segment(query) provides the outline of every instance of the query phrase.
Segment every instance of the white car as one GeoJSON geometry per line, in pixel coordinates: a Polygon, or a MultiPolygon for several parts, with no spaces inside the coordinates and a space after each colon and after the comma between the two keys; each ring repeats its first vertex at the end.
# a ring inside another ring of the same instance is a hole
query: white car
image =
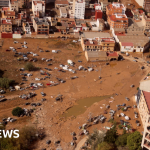
{"type": "Polygon", "coordinates": [[[43,86],[43,84],[41,83],[37,83],[38,86],[43,86]]]}
{"type": "Polygon", "coordinates": [[[24,48],[28,48],[28,47],[24,45],[24,48]]]}
{"type": "Polygon", "coordinates": [[[52,53],[57,53],[57,51],[56,50],[52,50],[52,53]]]}
{"type": "Polygon", "coordinates": [[[33,54],[33,56],[38,56],[38,54],[33,54]]]}
{"type": "Polygon", "coordinates": [[[32,86],[37,88],[38,87],[37,84],[33,84],[32,86]]]}
{"type": "Polygon", "coordinates": [[[138,118],[137,114],[135,114],[135,118],[138,118]]]}
{"type": "Polygon", "coordinates": [[[129,120],[129,117],[127,116],[124,117],[126,118],[124,119],[129,120]]]}
{"type": "Polygon", "coordinates": [[[43,60],[43,61],[47,59],[45,58],[40,59],[43,60]]]}
{"type": "Polygon", "coordinates": [[[124,113],[120,113],[120,114],[123,118],[125,115],[124,113]]]}
{"type": "Polygon", "coordinates": [[[35,78],[35,80],[40,81],[40,79],[39,78],[35,78]]]}
{"type": "Polygon", "coordinates": [[[32,76],[32,74],[27,74],[28,77],[32,76]]]}

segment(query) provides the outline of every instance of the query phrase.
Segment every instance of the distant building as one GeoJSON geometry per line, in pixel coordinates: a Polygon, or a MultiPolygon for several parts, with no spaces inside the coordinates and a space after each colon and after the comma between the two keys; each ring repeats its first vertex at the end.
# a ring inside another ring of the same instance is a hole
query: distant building
{"type": "Polygon", "coordinates": [[[55,8],[64,7],[68,6],[69,4],[70,3],[66,0],[55,0],[55,8]]]}
{"type": "Polygon", "coordinates": [[[146,13],[147,11],[150,16],[150,0],[145,0],[144,4],[144,8],[146,11],[146,13]]]}
{"type": "Polygon", "coordinates": [[[67,18],[67,12],[65,7],[61,7],[59,8],[60,10],[60,17],[63,18],[67,18]]]}
{"type": "Polygon", "coordinates": [[[8,32],[6,33],[11,32],[12,32],[12,23],[10,19],[1,19],[0,28],[2,33],[3,32],[8,32]]]}
{"type": "Polygon", "coordinates": [[[34,18],[33,21],[33,27],[36,33],[40,35],[49,35],[49,23],[48,23],[46,18],[34,18]]]}
{"type": "Polygon", "coordinates": [[[118,14],[114,14],[112,15],[108,15],[108,16],[107,20],[110,27],[113,28],[127,28],[128,26],[128,19],[126,15],[124,14],[120,14],[116,15],[118,14]]]}
{"type": "Polygon", "coordinates": [[[109,0],[99,0],[99,3],[101,3],[102,11],[104,13],[106,13],[106,9],[107,5],[111,4],[112,3],[107,1],[109,0]]]}
{"type": "Polygon", "coordinates": [[[19,4],[17,0],[15,1],[11,1],[11,10],[14,11],[18,12],[19,8],[19,4]]]}
{"type": "Polygon", "coordinates": [[[10,0],[0,0],[0,9],[3,7],[10,7],[10,0]]]}
{"type": "Polygon", "coordinates": [[[83,32],[83,35],[81,35],[81,46],[84,52],[85,51],[105,51],[109,52],[110,51],[114,51],[115,44],[115,40],[109,36],[111,35],[107,33],[97,32],[83,32]]]}
{"type": "Polygon", "coordinates": [[[31,34],[31,28],[29,23],[27,22],[23,23],[22,27],[23,25],[23,30],[25,33],[26,34],[31,34]]]}
{"type": "Polygon", "coordinates": [[[40,16],[44,17],[45,13],[45,1],[35,1],[33,0],[32,3],[32,11],[34,16],[42,15],[40,16]]]}
{"type": "Polygon", "coordinates": [[[85,9],[85,1],[83,0],[74,0],[73,3],[73,15],[75,19],[84,19],[85,9]]]}
{"type": "Polygon", "coordinates": [[[106,10],[106,14],[109,15],[115,14],[118,15],[122,14],[123,16],[125,13],[126,9],[124,5],[120,3],[114,2],[111,4],[107,5],[106,10]]]}

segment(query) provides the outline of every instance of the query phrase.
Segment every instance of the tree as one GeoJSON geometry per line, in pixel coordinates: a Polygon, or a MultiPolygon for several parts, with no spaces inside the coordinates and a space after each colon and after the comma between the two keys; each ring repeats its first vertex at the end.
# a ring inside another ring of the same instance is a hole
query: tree
{"type": "Polygon", "coordinates": [[[98,129],[94,130],[94,132],[88,136],[87,142],[91,145],[91,149],[95,150],[97,148],[98,144],[101,144],[99,143],[103,142],[104,138],[104,133],[99,131],[97,130],[98,129]]]}
{"type": "Polygon", "coordinates": [[[106,132],[106,136],[104,137],[104,141],[110,143],[115,143],[116,140],[118,136],[117,133],[116,127],[115,126],[106,132]]]}
{"type": "Polygon", "coordinates": [[[32,71],[35,69],[34,65],[31,63],[29,62],[25,64],[25,70],[32,71]]]}
{"type": "Polygon", "coordinates": [[[14,81],[7,78],[0,78],[0,87],[3,89],[8,89],[9,87],[14,81]]]}
{"type": "Polygon", "coordinates": [[[17,107],[13,109],[12,112],[13,117],[14,116],[18,116],[18,117],[23,114],[24,110],[20,107],[17,107]]]}
{"type": "Polygon", "coordinates": [[[98,144],[98,146],[96,150],[113,150],[114,148],[114,146],[113,145],[106,142],[101,142],[103,143],[98,144]]]}
{"type": "Polygon", "coordinates": [[[121,124],[117,126],[119,127],[117,128],[122,129],[123,128],[121,124]]]}
{"type": "Polygon", "coordinates": [[[141,136],[140,132],[136,131],[134,132],[127,137],[127,146],[128,146],[130,150],[141,150],[142,134],[141,136]]]}
{"type": "Polygon", "coordinates": [[[118,137],[115,143],[117,146],[123,146],[127,145],[127,137],[131,134],[127,133],[125,134],[123,134],[119,136],[118,137]]]}

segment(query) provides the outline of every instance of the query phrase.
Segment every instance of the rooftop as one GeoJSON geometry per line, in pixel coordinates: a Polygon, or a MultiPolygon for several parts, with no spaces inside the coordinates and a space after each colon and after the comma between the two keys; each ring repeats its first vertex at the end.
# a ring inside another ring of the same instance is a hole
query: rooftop
{"type": "Polygon", "coordinates": [[[133,43],[131,42],[121,42],[121,45],[124,46],[133,46],[133,43]]]}
{"type": "Polygon", "coordinates": [[[43,1],[33,1],[34,6],[35,5],[40,4],[43,6],[45,6],[45,2],[43,1]]]}
{"type": "Polygon", "coordinates": [[[2,24],[12,24],[10,19],[3,19],[2,22],[2,24]]]}
{"type": "Polygon", "coordinates": [[[60,11],[63,13],[67,13],[66,8],[64,7],[60,7],[60,11]]]}
{"type": "Polygon", "coordinates": [[[69,4],[67,0],[56,0],[55,3],[56,4],[67,4],[65,5],[69,4]]]}
{"type": "Polygon", "coordinates": [[[109,10],[112,9],[125,9],[125,6],[122,4],[117,2],[113,2],[112,4],[107,5],[107,7],[109,10]]]}
{"type": "Polygon", "coordinates": [[[140,88],[139,86],[140,90],[148,92],[150,92],[150,85],[149,87],[150,83],[150,80],[145,80],[140,82],[140,88]]]}
{"type": "Polygon", "coordinates": [[[7,16],[15,16],[15,11],[4,11],[4,15],[7,16]]]}
{"type": "Polygon", "coordinates": [[[83,34],[81,36],[84,38],[93,38],[98,37],[105,38],[109,38],[110,36],[110,34],[109,33],[101,32],[83,32],[83,34]]]}
{"type": "Polygon", "coordinates": [[[119,15],[112,14],[114,15],[109,15],[109,17],[112,21],[117,22],[126,21],[127,23],[128,19],[127,16],[124,14],[117,14],[119,15]]]}
{"type": "Polygon", "coordinates": [[[106,52],[104,51],[87,51],[88,58],[89,57],[102,57],[106,58],[107,56],[106,52]]]}
{"type": "Polygon", "coordinates": [[[48,23],[46,18],[34,18],[35,21],[37,25],[49,25],[49,23],[48,23]]]}

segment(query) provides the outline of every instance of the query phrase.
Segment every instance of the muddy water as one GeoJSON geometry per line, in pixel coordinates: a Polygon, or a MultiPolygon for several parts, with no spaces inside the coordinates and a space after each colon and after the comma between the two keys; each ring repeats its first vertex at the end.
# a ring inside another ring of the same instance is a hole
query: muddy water
{"type": "Polygon", "coordinates": [[[89,107],[96,102],[98,102],[102,100],[107,99],[111,97],[110,95],[106,95],[108,96],[93,97],[86,98],[78,100],[76,105],[75,105],[67,110],[61,117],[65,117],[65,118],[73,116],[75,116],[75,117],[79,115],[84,113],[88,107],[89,107]]]}

